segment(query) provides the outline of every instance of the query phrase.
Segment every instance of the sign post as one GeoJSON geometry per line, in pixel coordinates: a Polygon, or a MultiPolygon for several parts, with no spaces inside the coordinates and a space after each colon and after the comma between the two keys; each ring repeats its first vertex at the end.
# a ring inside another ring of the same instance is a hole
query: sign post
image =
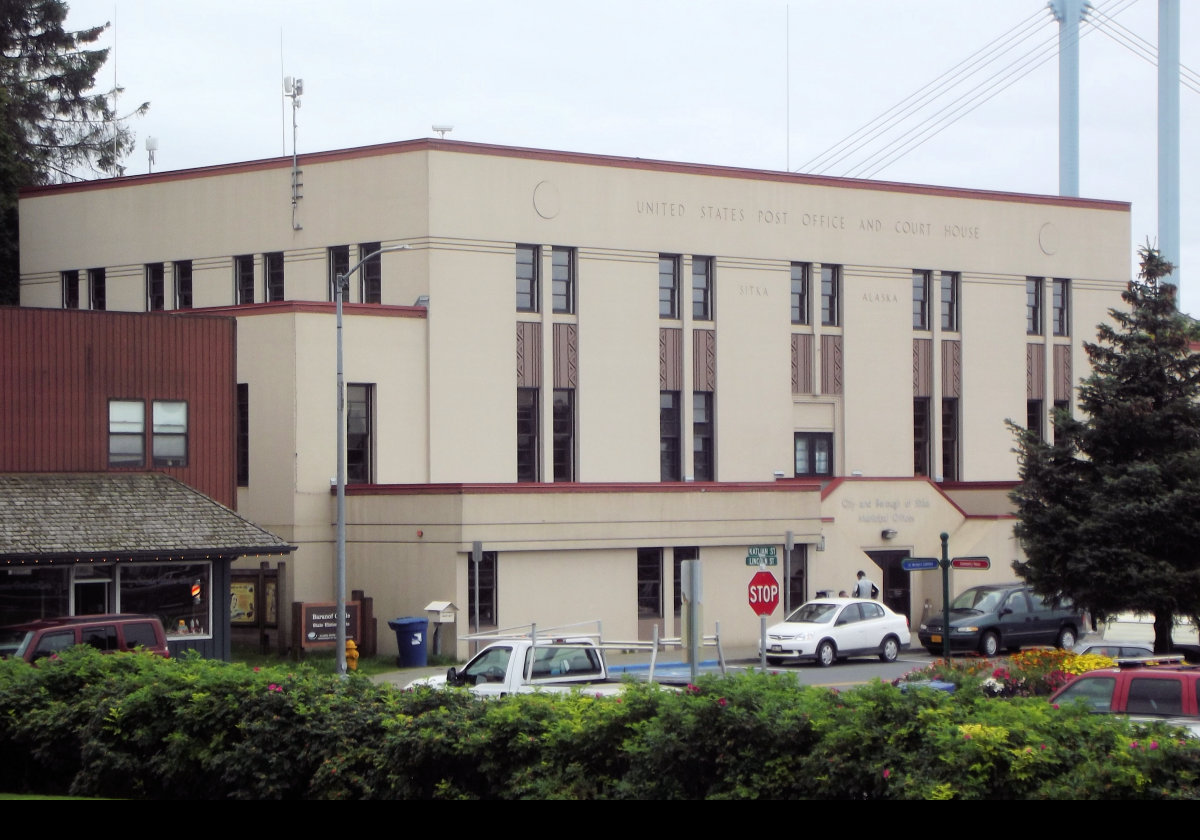
{"type": "MultiPolygon", "coordinates": [[[[779,603],[780,586],[774,575],[760,566],[759,570],[752,576],[748,586],[748,604],[760,618],[760,640],[761,660],[760,665],[765,671],[767,642],[766,635],[766,624],[767,616],[775,610],[779,603]]],[[[772,545],[770,549],[775,553],[772,545]]]]}

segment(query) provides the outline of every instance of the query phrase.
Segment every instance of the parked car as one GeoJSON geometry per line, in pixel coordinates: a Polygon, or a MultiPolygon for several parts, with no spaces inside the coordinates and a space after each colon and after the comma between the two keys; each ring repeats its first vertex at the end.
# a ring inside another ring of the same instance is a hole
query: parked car
{"type": "Polygon", "coordinates": [[[155,616],[132,614],[108,614],[50,618],[0,628],[0,658],[16,657],[32,662],[78,644],[86,644],[105,652],[131,651],[138,647],[165,657],[170,655],[161,621],[155,616]]]}
{"type": "Polygon", "coordinates": [[[765,656],[770,664],[780,664],[786,660],[812,660],[823,666],[828,666],[838,659],[854,656],[876,655],[884,662],[895,661],[901,651],[909,647],[911,639],[907,618],[874,601],[848,598],[825,598],[807,602],[792,612],[785,621],[768,627],[765,656]]]}
{"type": "Polygon", "coordinates": [[[1090,671],[1076,678],[1051,696],[1050,701],[1056,705],[1083,701],[1092,712],[1122,714],[1141,720],[1160,719],[1190,728],[1195,734],[1200,727],[1200,707],[1197,702],[1200,691],[1200,666],[1182,664],[1182,656],[1169,655],[1160,660],[1168,664],[1155,664],[1155,660],[1142,660],[1124,663],[1119,667],[1090,671]]]}
{"type": "MultiPolygon", "coordinates": [[[[1027,586],[1017,583],[978,586],[965,590],[950,603],[950,646],[952,651],[976,650],[986,656],[995,656],[1002,648],[1014,652],[1024,646],[1053,645],[1070,650],[1086,632],[1084,618],[1081,612],[1069,606],[1051,607],[1027,586]]],[[[920,642],[931,654],[941,655],[944,643],[943,615],[939,612],[925,620],[920,626],[918,635],[920,642]]]]}

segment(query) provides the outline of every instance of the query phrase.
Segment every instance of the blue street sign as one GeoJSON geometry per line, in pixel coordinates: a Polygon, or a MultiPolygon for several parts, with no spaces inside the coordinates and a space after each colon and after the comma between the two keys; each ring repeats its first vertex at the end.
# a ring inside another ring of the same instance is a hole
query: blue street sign
{"type": "Polygon", "coordinates": [[[936,558],[919,558],[909,557],[902,560],[902,569],[909,571],[917,571],[938,569],[940,561],[936,558]]]}

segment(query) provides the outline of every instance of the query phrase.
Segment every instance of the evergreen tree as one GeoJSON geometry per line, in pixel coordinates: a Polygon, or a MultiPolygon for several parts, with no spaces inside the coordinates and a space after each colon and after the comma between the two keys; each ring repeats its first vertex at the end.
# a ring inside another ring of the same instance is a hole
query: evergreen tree
{"type": "MultiPolygon", "coordinates": [[[[123,171],[120,161],[135,145],[127,118],[116,117],[111,96],[118,91],[94,92],[96,75],[108,58],[108,49],[86,49],[97,41],[109,24],[71,33],[63,28],[69,6],[62,0],[0,0],[0,226],[0,304],[17,304],[19,281],[18,240],[18,189],[23,186],[77,180],[86,175],[120,175],[123,171]]],[[[130,116],[145,113],[148,103],[137,108],[130,116]]]]}
{"type": "Polygon", "coordinates": [[[1053,598],[1065,598],[1103,618],[1125,610],[1154,614],[1157,652],[1170,650],[1172,616],[1200,616],[1200,356],[1196,323],[1176,310],[1176,286],[1164,281],[1174,268],[1148,245],[1140,250],[1141,272],[1121,296],[1129,308],[1109,310],[1114,324],[1100,324],[1097,344],[1084,343],[1093,371],[1078,389],[1082,421],[1060,411],[1055,418],[1055,441],[1050,445],[1017,426],[1021,485],[1010,495],[1017,506],[1016,534],[1025,549],[1027,562],[1014,562],[1014,569],[1040,593],[1053,598]]]}

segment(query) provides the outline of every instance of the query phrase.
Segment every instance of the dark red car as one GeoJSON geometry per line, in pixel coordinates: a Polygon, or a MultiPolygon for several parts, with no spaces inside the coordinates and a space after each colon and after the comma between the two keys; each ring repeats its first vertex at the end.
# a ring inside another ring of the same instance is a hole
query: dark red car
{"type": "Polygon", "coordinates": [[[0,657],[16,657],[32,662],[78,644],[86,644],[105,652],[131,651],[138,648],[166,657],[170,656],[161,622],[156,616],[132,614],[109,614],[51,618],[0,628],[0,657]]]}

